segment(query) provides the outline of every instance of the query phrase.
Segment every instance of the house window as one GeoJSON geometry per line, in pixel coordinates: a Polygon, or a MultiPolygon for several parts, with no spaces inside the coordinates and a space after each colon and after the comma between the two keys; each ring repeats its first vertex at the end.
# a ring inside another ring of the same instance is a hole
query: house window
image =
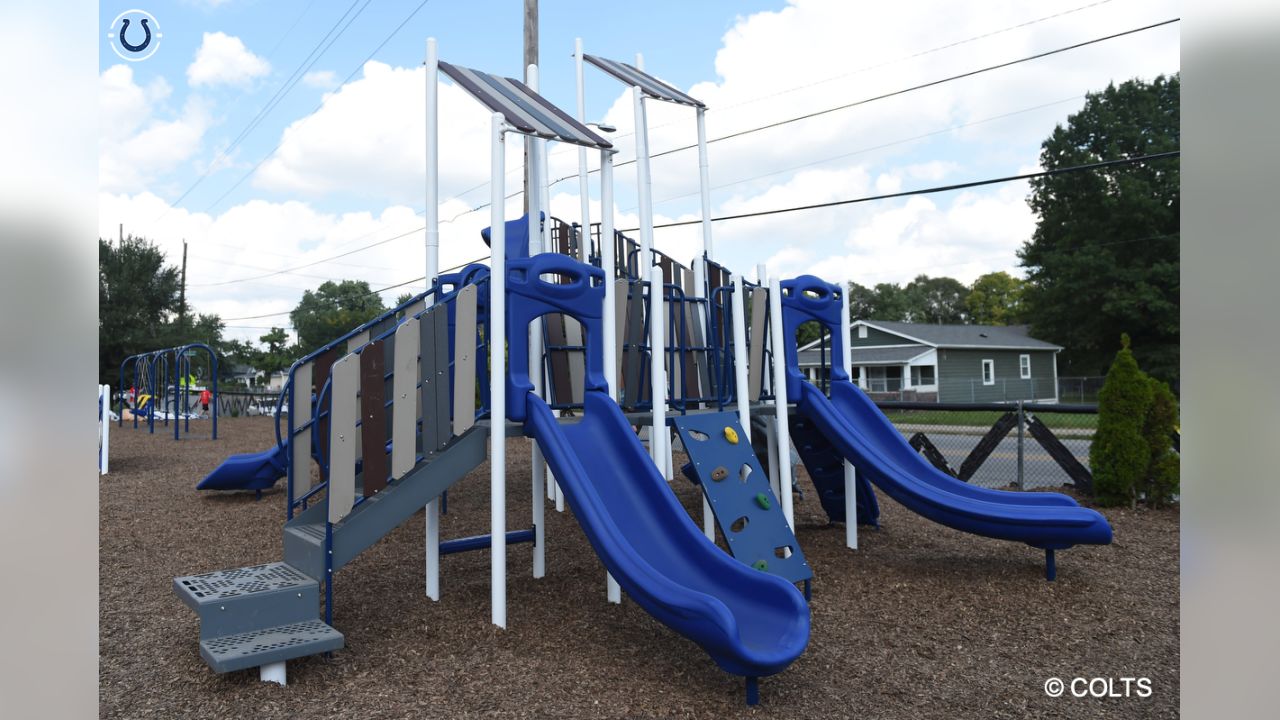
{"type": "Polygon", "coordinates": [[[995,385],[994,370],[994,360],[990,359],[982,359],[982,380],[984,385],[995,385]]]}
{"type": "Polygon", "coordinates": [[[935,366],[931,365],[923,366],[911,366],[911,384],[914,386],[932,386],[936,384],[936,377],[935,366]]]}
{"type": "Polygon", "coordinates": [[[1031,379],[1031,359],[1029,354],[1021,354],[1019,357],[1020,379],[1031,379]]]}
{"type": "Polygon", "coordinates": [[[860,339],[866,339],[868,336],[867,326],[863,325],[859,325],[857,331],[857,337],[860,339]]]}

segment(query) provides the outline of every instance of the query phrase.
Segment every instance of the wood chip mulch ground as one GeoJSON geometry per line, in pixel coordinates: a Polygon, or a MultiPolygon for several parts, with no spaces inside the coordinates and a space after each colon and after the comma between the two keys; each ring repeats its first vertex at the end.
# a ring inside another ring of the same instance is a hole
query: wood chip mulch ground
{"type": "MultiPolygon", "coordinates": [[[[930,523],[881,495],[882,530],[863,530],[858,551],[844,549],[844,528],[828,525],[803,470],[795,511],[799,540],[815,573],[811,638],[806,652],[784,673],[761,681],[762,705],[744,706],[742,680],[722,673],[698,647],[658,624],[632,602],[606,604],[604,572],[569,511],[548,510],[547,578],[532,580],[529,545],[509,548],[509,630],[490,625],[488,552],[478,551],[444,558],[441,602],[425,599],[421,512],[340,572],[335,583],[335,626],[346,635],[346,647],[329,658],[315,657],[289,662],[287,688],[259,682],[256,670],[217,675],[199,658],[197,618],[170,590],[175,576],[280,560],[285,484],[256,502],[252,494],[199,494],[193,485],[230,453],[260,451],[275,441],[271,418],[222,418],[218,441],[112,428],[110,474],[100,479],[100,713],[109,718],[767,717],[950,718],[1167,718],[1179,713],[1179,511],[1106,510],[1116,532],[1113,545],[1061,551],[1057,582],[1043,581],[1043,553],[1025,546],[968,535],[930,523]],[[1043,688],[1047,678],[1111,678],[1122,694],[1121,677],[1150,678],[1150,697],[1049,698],[1043,688]]],[[[483,464],[452,489],[442,529],[446,539],[488,531],[488,466],[483,464]]],[[[509,528],[529,526],[528,440],[513,439],[509,453],[509,528]]],[[[699,494],[680,478],[672,486],[694,517],[701,518],[699,494]]]]}

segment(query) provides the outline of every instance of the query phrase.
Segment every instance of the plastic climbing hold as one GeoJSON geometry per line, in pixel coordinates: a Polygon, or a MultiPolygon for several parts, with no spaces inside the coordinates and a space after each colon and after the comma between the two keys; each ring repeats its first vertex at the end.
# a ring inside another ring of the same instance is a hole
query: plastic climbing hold
{"type": "Polygon", "coordinates": [[[752,565],[753,568],[760,571],[767,571],[768,567],[768,564],[766,560],[761,559],[754,562],[752,565]]]}
{"type": "Polygon", "coordinates": [[[765,493],[761,492],[756,494],[754,500],[759,507],[764,510],[769,510],[771,507],[771,502],[768,496],[765,493]]]}
{"type": "Polygon", "coordinates": [[[711,477],[713,481],[723,481],[728,475],[728,471],[724,466],[719,466],[712,471],[711,477]]]}
{"type": "Polygon", "coordinates": [[[724,436],[729,443],[735,445],[739,443],[739,436],[734,428],[730,426],[726,426],[723,431],[724,436]]]}

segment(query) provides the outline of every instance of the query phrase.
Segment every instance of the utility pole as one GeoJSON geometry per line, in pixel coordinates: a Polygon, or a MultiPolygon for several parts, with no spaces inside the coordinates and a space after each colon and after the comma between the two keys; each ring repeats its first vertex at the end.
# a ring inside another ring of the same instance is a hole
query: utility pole
{"type": "Polygon", "coordinates": [[[185,290],[187,282],[187,243],[184,237],[183,242],[183,247],[181,273],[180,299],[179,316],[179,334],[185,332],[185,290]]]}
{"type": "MultiPolygon", "coordinates": [[[[529,83],[528,70],[529,65],[539,65],[538,28],[538,0],[524,0],[523,51],[523,69],[525,82],[529,83]]],[[[529,213],[529,199],[531,190],[529,182],[529,174],[527,170],[530,166],[533,139],[526,136],[523,143],[524,151],[524,165],[526,169],[524,182],[523,205],[525,214],[529,213]]],[[[531,229],[535,227],[536,219],[530,217],[531,229]]],[[[495,183],[502,180],[499,178],[494,178],[495,183]]]]}
{"type": "Polygon", "coordinates": [[[123,224],[122,221],[119,225],[119,244],[122,245],[123,243],[123,239],[124,235],[123,230],[123,224]]]}

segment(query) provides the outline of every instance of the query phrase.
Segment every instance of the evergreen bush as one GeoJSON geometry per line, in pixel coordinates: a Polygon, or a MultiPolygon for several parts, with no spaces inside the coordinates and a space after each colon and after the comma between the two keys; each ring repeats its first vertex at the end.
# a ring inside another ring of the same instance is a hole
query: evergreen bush
{"type": "Polygon", "coordinates": [[[1135,504],[1138,490],[1145,484],[1151,457],[1150,449],[1143,433],[1147,412],[1152,400],[1152,385],[1139,368],[1130,348],[1129,335],[1122,334],[1120,351],[1116,354],[1099,395],[1099,414],[1098,427],[1090,449],[1090,466],[1094,481],[1095,500],[1101,505],[1135,504]]]}

